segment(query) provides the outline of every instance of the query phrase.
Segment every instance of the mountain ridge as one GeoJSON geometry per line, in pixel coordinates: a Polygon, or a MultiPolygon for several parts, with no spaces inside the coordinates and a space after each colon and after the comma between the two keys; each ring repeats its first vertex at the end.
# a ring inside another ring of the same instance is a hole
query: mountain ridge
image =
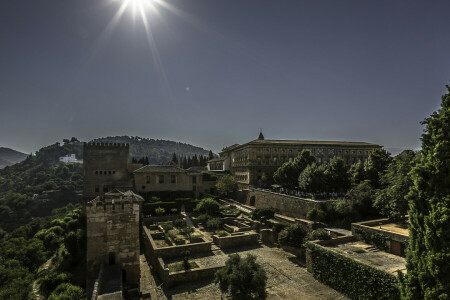
{"type": "Polygon", "coordinates": [[[0,169],[6,167],[6,166],[10,166],[16,163],[23,161],[27,156],[27,154],[21,152],[10,148],[4,147],[0,147],[0,169]]]}

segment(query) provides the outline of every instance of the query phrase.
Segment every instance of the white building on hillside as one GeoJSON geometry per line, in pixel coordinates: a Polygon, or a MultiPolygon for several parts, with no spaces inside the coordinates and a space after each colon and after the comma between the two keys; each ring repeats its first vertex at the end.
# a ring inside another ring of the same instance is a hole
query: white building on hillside
{"type": "Polygon", "coordinates": [[[65,163],[80,162],[82,161],[77,160],[76,156],[74,155],[76,154],[72,154],[62,157],[59,158],[59,161],[65,163]]]}

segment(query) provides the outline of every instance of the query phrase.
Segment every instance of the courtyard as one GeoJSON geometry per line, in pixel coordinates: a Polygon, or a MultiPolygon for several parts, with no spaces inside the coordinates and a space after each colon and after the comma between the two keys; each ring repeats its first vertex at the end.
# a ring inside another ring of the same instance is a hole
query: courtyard
{"type": "MultiPolygon", "coordinates": [[[[339,293],[314,279],[312,275],[302,265],[295,256],[275,247],[270,247],[263,245],[253,246],[223,250],[213,246],[212,250],[215,255],[211,256],[204,256],[200,255],[192,257],[202,265],[214,265],[224,263],[230,254],[237,253],[244,257],[248,254],[254,254],[257,258],[257,262],[260,263],[266,272],[268,279],[266,288],[268,295],[267,299],[347,299],[339,293]]],[[[172,288],[165,288],[155,275],[156,291],[157,299],[165,300],[166,299],[221,299],[222,295],[218,286],[214,284],[213,278],[209,278],[189,283],[178,285],[172,288]]],[[[171,260],[172,263],[177,260],[171,260]]]]}

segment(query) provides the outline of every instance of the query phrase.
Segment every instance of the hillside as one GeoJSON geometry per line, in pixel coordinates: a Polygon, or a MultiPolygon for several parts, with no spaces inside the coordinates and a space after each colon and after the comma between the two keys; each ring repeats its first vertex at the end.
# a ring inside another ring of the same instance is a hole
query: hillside
{"type": "Polygon", "coordinates": [[[209,150],[188,144],[166,140],[151,139],[138,137],[120,136],[113,137],[98,138],[92,141],[96,142],[119,143],[126,143],[130,144],[130,156],[135,158],[148,157],[150,164],[163,164],[171,161],[173,153],[176,153],[178,157],[181,156],[192,156],[197,155],[208,156],[209,150]]]}
{"type": "Polygon", "coordinates": [[[8,148],[2,147],[0,147],[0,169],[14,164],[23,161],[27,156],[27,154],[8,148]]]}

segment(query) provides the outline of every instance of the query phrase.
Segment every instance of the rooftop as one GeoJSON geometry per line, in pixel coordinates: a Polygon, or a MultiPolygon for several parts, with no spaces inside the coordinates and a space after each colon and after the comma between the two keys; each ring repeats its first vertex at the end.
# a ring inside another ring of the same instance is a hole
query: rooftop
{"type": "Polygon", "coordinates": [[[296,140],[269,140],[257,139],[241,145],[237,144],[224,148],[223,148],[222,152],[230,151],[239,148],[249,145],[271,145],[286,146],[290,145],[297,146],[295,145],[304,146],[348,146],[370,148],[380,148],[381,146],[376,144],[365,142],[340,141],[318,141],[296,140]]]}
{"type": "Polygon", "coordinates": [[[344,242],[336,244],[328,245],[324,245],[324,247],[331,249],[345,256],[350,257],[373,267],[395,275],[397,271],[406,272],[406,261],[404,257],[399,256],[376,249],[374,246],[367,244],[361,241],[354,241],[350,242],[344,242]]]}
{"type": "Polygon", "coordinates": [[[182,173],[186,173],[187,171],[186,170],[181,168],[174,165],[147,165],[134,171],[133,173],[182,173]]]}

